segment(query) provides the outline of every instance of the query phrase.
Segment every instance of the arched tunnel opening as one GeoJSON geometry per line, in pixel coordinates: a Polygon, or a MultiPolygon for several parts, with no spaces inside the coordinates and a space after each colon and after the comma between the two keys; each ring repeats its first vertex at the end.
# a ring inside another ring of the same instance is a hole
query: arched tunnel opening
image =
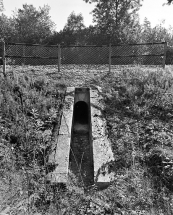
{"type": "Polygon", "coordinates": [[[85,185],[86,187],[92,185],[94,182],[94,171],[93,160],[92,156],[93,156],[91,145],[92,144],[91,139],[91,122],[90,101],[90,93],[88,89],[76,89],[75,91],[75,95],[77,102],[74,104],[73,115],[72,136],[71,141],[70,159],[69,169],[75,174],[78,181],[81,186],[85,185]]]}
{"type": "Polygon", "coordinates": [[[88,106],[86,102],[82,101],[79,101],[75,104],[74,109],[74,125],[75,123],[84,124],[88,124],[88,106]]]}

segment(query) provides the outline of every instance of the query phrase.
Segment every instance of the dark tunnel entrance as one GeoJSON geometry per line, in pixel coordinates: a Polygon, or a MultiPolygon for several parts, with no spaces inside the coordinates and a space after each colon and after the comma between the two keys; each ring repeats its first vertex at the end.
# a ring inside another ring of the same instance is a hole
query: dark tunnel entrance
{"type": "Polygon", "coordinates": [[[75,104],[74,109],[74,124],[78,123],[81,124],[88,124],[88,106],[86,102],[82,101],[79,101],[75,104]]]}
{"type": "Polygon", "coordinates": [[[93,154],[91,144],[92,144],[91,139],[91,122],[90,101],[90,93],[88,89],[89,88],[77,88],[76,90],[75,88],[75,93],[76,99],[85,99],[85,101],[83,100],[79,100],[74,104],[73,115],[72,135],[71,140],[70,161],[69,166],[70,172],[71,172],[76,175],[76,178],[81,187],[86,186],[84,187],[91,186],[94,182],[94,175],[93,154]]]}

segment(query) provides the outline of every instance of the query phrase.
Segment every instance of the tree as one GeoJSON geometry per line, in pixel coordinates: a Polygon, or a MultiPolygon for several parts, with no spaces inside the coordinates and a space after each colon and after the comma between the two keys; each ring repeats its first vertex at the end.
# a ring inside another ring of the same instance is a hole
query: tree
{"type": "Polygon", "coordinates": [[[81,13],[76,15],[74,12],[74,10],[69,16],[67,20],[67,22],[65,26],[64,27],[65,32],[66,30],[74,32],[77,32],[85,28],[84,21],[84,19],[81,13]]]}
{"type": "Polygon", "coordinates": [[[124,43],[140,43],[141,41],[141,36],[142,28],[139,21],[139,15],[137,14],[135,14],[133,18],[133,23],[131,19],[131,23],[129,25],[125,25],[121,32],[120,31],[122,40],[124,43]]]}
{"type": "Polygon", "coordinates": [[[167,4],[170,5],[173,1],[173,0],[167,0],[167,4]]]}
{"type": "Polygon", "coordinates": [[[82,14],[75,14],[73,11],[69,16],[67,20],[66,26],[65,24],[62,34],[63,33],[64,35],[65,43],[69,45],[70,44],[82,44],[83,32],[83,31],[85,28],[84,22],[84,18],[83,18],[82,14]]]}
{"type": "Polygon", "coordinates": [[[148,42],[152,42],[153,38],[153,32],[151,27],[151,23],[145,16],[144,22],[142,26],[142,32],[141,36],[142,42],[146,42],[144,43],[148,42]]]}
{"type": "Polygon", "coordinates": [[[83,1],[91,3],[94,2],[96,3],[95,9],[92,12],[93,16],[93,20],[96,24],[101,34],[103,34],[108,35],[107,39],[113,39],[113,42],[123,42],[124,37],[123,30],[126,27],[130,28],[134,28],[134,25],[136,25],[136,13],[139,9],[141,5],[140,2],[143,0],[122,0],[124,1],[118,0],[106,0],[108,1],[102,0],[85,0],[83,1]]]}
{"type": "Polygon", "coordinates": [[[42,43],[45,39],[51,35],[55,25],[51,20],[49,14],[50,8],[47,4],[37,10],[33,5],[24,4],[22,9],[18,9],[16,13],[14,13],[13,17],[15,21],[15,27],[18,33],[17,38],[17,40],[21,42],[32,43],[42,43]]]}
{"type": "Polygon", "coordinates": [[[0,35],[2,36],[0,36],[3,40],[4,38],[4,41],[9,42],[15,42],[15,37],[16,33],[14,20],[12,18],[8,18],[7,16],[2,13],[0,16],[0,35]]]}
{"type": "Polygon", "coordinates": [[[142,41],[140,42],[160,42],[164,41],[168,42],[169,45],[172,45],[173,43],[172,41],[173,37],[173,29],[171,28],[168,29],[164,27],[165,20],[162,20],[159,24],[152,28],[151,25],[150,21],[146,18],[144,20],[144,24],[142,26],[141,39],[142,41]]]}
{"type": "Polygon", "coordinates": [[[0,11],[1,13],[4,9],[3,0],[0,0],[0,11]]]}
{"type": "MultiPolygon", "coordinates": [[[[167,43],[170,39],[170,35],[171,36],[168,31],[169,30],[164,27],[165,20],[162,20],[160,24],[156,25],[152,30],[153,36],[153,41],[156,42],[167,41],[167,43]]],[[[172,36],[171,38],[171,43],[172,41],[172,36]]]]}

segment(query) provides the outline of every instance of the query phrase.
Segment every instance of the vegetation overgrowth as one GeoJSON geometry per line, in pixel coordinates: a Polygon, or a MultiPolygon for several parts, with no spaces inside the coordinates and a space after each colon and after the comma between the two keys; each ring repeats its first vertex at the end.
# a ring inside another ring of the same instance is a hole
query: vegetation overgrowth
{"type": "Polygon", "coordinates": [[[56,67],[25,67],[7,68],[7,78],[1,76],[0,83],[0,214],[26,214],[30,215],[47,214],[142,214],[155,215],[173,214],[173,187],[172,183],[173,175],[173,149],[172,145],[173,135],[172,129],[173,115],[173,78],[172,67],[158,68],[143,67],[138,66],[113,69],[110,74],[106,66],[93,68],[72,65],[63,68],[59,74],[56,67]],[[115,179],[106,190],[98,190],[95,186],[86,192],[75,182],[75,176],[71,178],[66,188],[62,187],[51,186],[44,180],[48,170],[47,157],[53,140],[54,128],[59,125],[65,91],[65,86],[85,86],[93,88],[101,87],[105,105],[102,113],[107,122],[108,136],[111,141],[115,162],[108,164],[109,170],[115,172],[115,179]]]}

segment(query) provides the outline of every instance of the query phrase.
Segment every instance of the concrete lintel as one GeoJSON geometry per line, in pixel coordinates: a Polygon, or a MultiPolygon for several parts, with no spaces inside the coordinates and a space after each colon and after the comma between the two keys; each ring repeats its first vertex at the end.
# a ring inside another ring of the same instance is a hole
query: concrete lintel
{"type": "Polygon", "coordinates": [[[58,168],[57,169],[61,171],[59,172],[65,171],[65,173],[68,169],[69,156],[70,148],[71,137],[70,137],[67,135],[60,135],[58,136],[58,140],[55,156],[55,164],[58,164],[58,168]]]}
{"type": "Polygon", "coordinates": [[[106,123],[104,119],[99,116],[101,115],[96,114],[96,110],[95,112],[94,108],[91,107],[91,108],[92,124],[95,126],[92,126],[92,135],[93,139],[97,139],[105,136],[106,134],[106,129],[105,131],[106,123]]]}
{"type": "Polygon", "coordinates": [[[59,135],[69,135],[70,138],[71,134],[71,128],[72,124],[71,126],[72,122],[71,115],[72,110],[68,111],[64,111],[62,115],[61,122],[60,130],[59,131],[59,135]]]}
{"type": "Polygon", "coordinates": [[[72,120],[73,114],[74,96],[74,94],[75,88],[73,87],[68,87],[66,93],[64,104],[62,116],[61,120],[61,124],[59,132],[60,136],[62,134],[68,134],[70,137],[71,135],[72,120]]]}
{"type": "Polygon", "coordinates": [[[102,101],[102,97],[99,94],[97,90],[91,90],[90,93],[91,114],[92,134],[93,155],[94,169],[94,178],[95,184],[99,187],[103,187],[101,188],[108,186],[113,179],[114,173],[109,173],[109,163],[114,160],[114,158],[113,153],[111,148],[111,144],[107,137],[106,122],[106,121],[101,114],[100,106],[101,107],[103,107],[102,101]]]}
{"type": "Polygon", "coordinates": [[[53,183],[67,183],[68,177],[69,157],[70,152],[71,134],[73,116],[74,96],[75,87],[68,87],[66,92],[63,110],[61,121],[61,123],[58,137],[56,139],[56,147],[52,152],[49,157],[49,159],[48,163],[54,164],[56,167],[53,172],[51,172],[47,175],[47,179],[53,183]]]}

